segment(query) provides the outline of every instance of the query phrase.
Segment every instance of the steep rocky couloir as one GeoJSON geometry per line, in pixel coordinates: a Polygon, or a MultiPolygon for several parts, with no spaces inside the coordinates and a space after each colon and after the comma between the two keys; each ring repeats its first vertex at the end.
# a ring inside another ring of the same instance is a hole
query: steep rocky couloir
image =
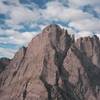
{"type": "Polygon", "coordinates": [[[74,42],[72,38],[68,33],[67,30],[61,29],[58,25],[52,24],[43,29],[42,33],[33,38],[31,42],[29,43],[28,47],[23,47],[19,49],[10,63],[0,75],[0,100],[100,100],[100,41],[98,37],[97,36],[81,38],[74,42]]]}

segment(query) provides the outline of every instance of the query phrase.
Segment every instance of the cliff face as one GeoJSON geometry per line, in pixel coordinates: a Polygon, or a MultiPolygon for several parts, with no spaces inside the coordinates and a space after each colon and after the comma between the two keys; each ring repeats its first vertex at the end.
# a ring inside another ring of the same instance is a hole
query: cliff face
{"type": "Polygon", "coordinates": [[[55,25],[49,25],[43,30],[41,34],[32,39],[27,48],[23,47],[16,53],[14,57],[10,63],[0,75],[0,100],[100,100],[100,42],[97,36],[91,37],[93,38],[87,37],[78,39],[75,43],[73,41],[71,37],[66,30],[61,29],[59,26],[55,25]]]}

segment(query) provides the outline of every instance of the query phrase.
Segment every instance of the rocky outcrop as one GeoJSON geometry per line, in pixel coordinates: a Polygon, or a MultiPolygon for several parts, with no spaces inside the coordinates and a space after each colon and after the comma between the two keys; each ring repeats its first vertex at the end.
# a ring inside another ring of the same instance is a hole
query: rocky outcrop
{"type": "Polygon", "coordinates": [[[76,43],[74,43],[71,47],[68,52],[68,54],[65,59],[64,61],[64,65],[65,69],[69,72],[69,81],[74,87],[74,91],[80,96],[81,100],[99,100],[100,98],[100,80],[99,82],[100,76],[100,66],[99,62],[100,58],[100,42],[98,37],[96,36],[95,36],[91,38],[89,37],[81,38],[76,41],[76,43]]]}
{"type": "Polygon", "coordinates": [[[16,53],[14,57],[10,63],[6,68],[0,75],[0,100],[99,100],[100,98],[100,41],[97,36],[81,38],[74,42],[72,38],[68,33],[67,30],[62,29],[57,25],[48,25],[41,33],[34,38],[32,40],[29,44],[27,48],[23,47],[16,53]]]}
{"type": "Polygon", "coordinates": [[[5,70],[6,66],[9,65],[9,64],[11,60],[8,58],[0,58],[0,73],[5,70]]]}

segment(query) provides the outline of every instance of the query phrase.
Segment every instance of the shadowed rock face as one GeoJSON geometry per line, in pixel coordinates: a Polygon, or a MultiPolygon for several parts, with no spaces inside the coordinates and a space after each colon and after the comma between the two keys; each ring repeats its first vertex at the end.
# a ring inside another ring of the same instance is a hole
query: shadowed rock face
{"type": "Polygon", "coordinates": [[[71,37],[66,30],[62,29],[57,25],[48,25],[41,33],[34,38],[32,40],[29,44],[27,48],[23,47],[17,52],[11,62],[6,68],[0,75],[0,100],[100,100],[100,42],[97,36],[91,37],[93,38],[87,37],[78,39],[74,44],[73,41],[71,37]]]}
{"type": "Polygon", "coordinates": [[[11,60],[7,58],[0,58],[0,73],[5,70],[6,66],[9,65],[9,64],[11,60]]]}

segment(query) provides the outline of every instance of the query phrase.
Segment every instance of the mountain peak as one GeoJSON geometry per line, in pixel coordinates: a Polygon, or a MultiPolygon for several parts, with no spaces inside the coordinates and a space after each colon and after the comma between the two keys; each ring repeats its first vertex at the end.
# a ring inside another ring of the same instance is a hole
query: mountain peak
{"type": "Polygon", "coordinates": [[[43,32],[49,32],[54,31],[61,30],[60,26],[56,24],[51,24],[49,25],[43,29],[43,32]]]}
{"type": "Polygon", "coordinates": [[[17,52],[11,62],[4,71],[0,73],[0,98],[3,100],[55,100],[100,100],[100,41],[99,41],[97,36],[80,38],[76,41],[73,41],[72,37],[68,34],[67,30],[65,30],[61,28],[57,25],[56,24],[52,24],[47,26],[47,27],[43,29],[42,33],[32,39],[27,48],[23,47],[17,52]]]}

